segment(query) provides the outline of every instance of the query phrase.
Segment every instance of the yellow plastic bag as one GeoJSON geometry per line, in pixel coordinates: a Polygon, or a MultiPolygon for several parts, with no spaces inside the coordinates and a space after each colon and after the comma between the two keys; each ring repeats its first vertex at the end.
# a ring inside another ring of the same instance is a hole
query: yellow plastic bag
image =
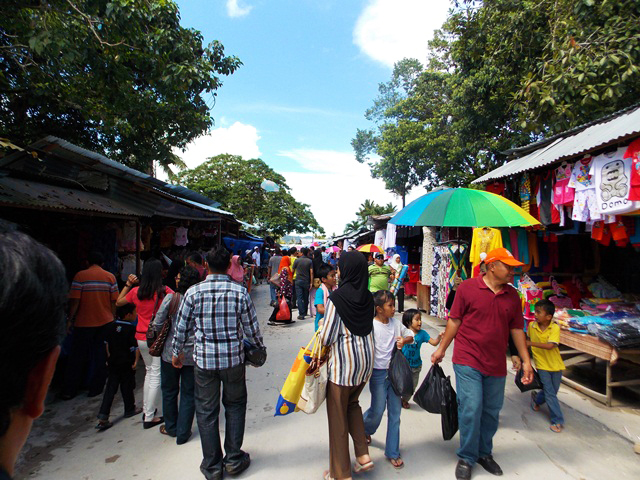
{"type": "Polygon", "coordinates": [[[302,347],[298,353],[282,388],[276,406],[274,416],[283,416],[298,410],[296,405],[305,383],[305,374],[311,361],[312,345],[315,346],[315,342],[319,342],[318,334],[316,332],[306,347],[302,347]]]}

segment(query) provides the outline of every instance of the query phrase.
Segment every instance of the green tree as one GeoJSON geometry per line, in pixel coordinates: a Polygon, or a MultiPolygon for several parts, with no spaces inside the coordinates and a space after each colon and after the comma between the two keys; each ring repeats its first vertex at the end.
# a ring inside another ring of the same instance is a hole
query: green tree
{"type": "Polygon", "coordinates": [[[357,219],[350,222],[345,226],[345,231],[357,230],[361,228],[365,225],[369,215],[381,215],[395,212],[396,208],[391,202],[385,205],[380,205],[371,200],[367,199],[360,205],[359,209],[356,213],[357,219]]]}
{"type": "Polygon", "coordinates": [[[222,154],[208,159],[206,162],[193,169],[185,170],[176,175],[172,182],[189,188],[221,203],[223,208],[234,213],[240,220],[259,226],[259,234],[264,235],[270,234],[281,236],[294,232],[303,233],[311,231],[324,234],[324,230],[318,223],[309,209],[309,205],[297,202],[290,193],[290,189],[283,176],[276,172],[260,159],[252,159],[246,160],[239,156],[227,154],[222,154]],[[278,191],[267,192],[260,185],[265,180],[270,180],[280,187],[278,191]]]}
{"type": "Polygon", "coordinates": [[[225,55],[223,45],[216,41],[205,47],[201,32],[181,27],[178,6],[170,0],[4,0],[0,22],[0,132],[16,143],[26,144],[50,133],[92,150],[97,150],[129,166],[148,172],[155,160],[165,169],[173,165],[181,165],[180,159],[171,152],[176,147],[183,148],[192,140],[207,131],[213,123],[205,95],[210,94],[210,104],[221,84],[220,76],[232,74],[242,63],[235,57],[225,55]]]}

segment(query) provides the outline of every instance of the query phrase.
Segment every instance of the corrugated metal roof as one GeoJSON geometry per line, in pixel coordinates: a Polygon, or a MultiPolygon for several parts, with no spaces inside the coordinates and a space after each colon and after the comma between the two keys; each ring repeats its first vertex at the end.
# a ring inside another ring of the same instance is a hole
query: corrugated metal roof
{"type": "Polygon", "coordinates": [[[601,122],[590,126],[576,133],[558,137],[555,141],[520,158],[513,160],[473,181],[472,183],[481,183],[491,180],[503,178],[523,172],[535,169],[592,151],[617,141],[631,137],[640,133],[640,106],[613,118],[607,117],[601,122]]]}
{"type": "Polygon", "coordinates": [[[150,217],[154,212],[139,208],[134,204],[130,204],[106,197],[100,194],[14,178],[5,177],[0,179],[0,204],[9,204],[27,208],[34,208],[52,210],[70,210],[94,212],[132,217],[150,217]]]}

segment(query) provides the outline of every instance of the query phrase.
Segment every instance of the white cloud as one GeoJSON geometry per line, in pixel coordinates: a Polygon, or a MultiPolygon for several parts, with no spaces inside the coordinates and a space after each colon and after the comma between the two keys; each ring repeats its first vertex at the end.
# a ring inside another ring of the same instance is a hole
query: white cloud
{"type": "Polygon", "coordinates": [[[240,0],[227,0],[226,5],[228,15],[233,18],[245,16],[249,14],[253,8],[253,6],[242,6],[239,4],[240,0]]]}
{"type": "MultiPolygon", "coordinates": [[[[368,165],[358,163],[352,153],[324,150],[293,150],[279,152],[280,156],[289,158],[307,170],[307,172],[280,172],[285,178],[293,196],[297,201],[308,204],[317,221],[325,230],[328,235],[342,233],[346,224],[356,219],[356,213],[367,198],[379,204],[386,204],[391,202],[400,210],[401,200],[386,190],[382,180],[372,178],[368,165]]],[[[424,189],[417,186],[408,197],[407,203],[425,193],[424,189]]]]}
{"type": "Polygon", "coordinates": [[[239,122],[236,122],[228,127],[222,127],[211,130],[208,134],[199,137],[189,144],[184,152],[179,150],[173,151],[184,160],[188,168],[194,168],[206,161],[210,157],[226,153],[235,155],[239,155],[246,159],[258,158],[262,155],[257,144],[260,139],[257,129],[253,126],[239,122]]]}
{"type": "Polygon", "coordinates": [[[394,63],[406,57],[419,59],[424,65],[427,57],[428,49],[427,43],[433,36],[433,31],[441,27],[446,18],[450,4],[450,0],[371,0],[358,19],[355,26],[353,34],[354,43],[367,55],[373,59],[389,67],[393,67],[394,63]]]}

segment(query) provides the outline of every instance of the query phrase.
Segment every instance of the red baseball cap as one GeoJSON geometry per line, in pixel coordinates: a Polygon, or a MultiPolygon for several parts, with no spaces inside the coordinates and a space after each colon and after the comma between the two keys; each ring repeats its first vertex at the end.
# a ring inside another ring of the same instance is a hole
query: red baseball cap
{"type": "Polygon", "coordinates": [[[519,266],[523,266],[524,264],[513,257],[515,256],[505,248],[499,248],[488,252],[486,258],[483,260],[486,265],[495,261],[500,261],[508,265],[516,267],[519,266]]]}

